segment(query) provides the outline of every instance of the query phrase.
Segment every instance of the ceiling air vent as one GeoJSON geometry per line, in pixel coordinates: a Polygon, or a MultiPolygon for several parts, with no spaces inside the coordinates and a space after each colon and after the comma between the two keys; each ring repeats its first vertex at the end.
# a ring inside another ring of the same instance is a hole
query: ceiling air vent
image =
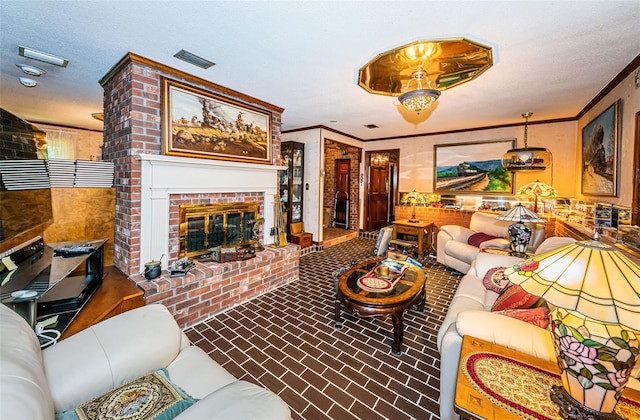
{"type": "Polygon", "coordinates": [[[374,124],[366,124],[368,125],[364,125],[364,127],[371,129],[379,128],[380,127],[374,124]]]}
{"type": "Polygon", "coordinates": [[[215,65],[215,63],[203,58],[183,49],[177,53],[173,56],[179,59],[204,69],[207,69],[215,65]]]}

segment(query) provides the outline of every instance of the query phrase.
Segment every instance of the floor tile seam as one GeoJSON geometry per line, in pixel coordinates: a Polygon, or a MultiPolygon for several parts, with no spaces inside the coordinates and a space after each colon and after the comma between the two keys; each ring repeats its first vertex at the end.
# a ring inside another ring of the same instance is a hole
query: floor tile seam
{"type": "MultiPolygon", "coordinates": [[[[326,409],[326,410],[319,407],[312,402],[311,403],[311,400],[309,405],[317,409],[318,411],[327,413],[331,411],[332,408],[336,405],[342,407],[334,400],[330,397],[323,393],[324,396],[333,403],[326,409]]],[[[304,418],[303,413],[299,414],[304,418]]],[[[306,410],[309,406],[308,406],[304,409],[306,410]]]]}
{"type": "MultiPolygon", "coordinates": [[[[433,414],[428,410],[413,402],[405,398],[404,399],[402,394],[398,394],[398,396],[397,400],[398,400],[402,399],[412,406],[416,408],[418,412],[419,411],[422,411],[429,415],[433,414]]],[[[415,419],[411,413],[398,407],[397,405],[394,405],[395,408],[404,413],[408,415],[410,418],[415,419]]]]}
{"type": "MultiPolygon", "coordinates": [[[[393,393],[395,394],[395,398],[393,402],[394,403],[389,403],[392,407],[406,415],[413,420],[416,417],[414,417],[409,413],[398,406],[399,401],[402,395],[398,393],[393,393]]],[[[421,408],[417,403],[414,403],[410,401],[405,398],[404,400],[416,407],[421,408]]],[[[382,401],[388,403],[387,401],[382,399],[378,398],[376,402],[376,406],[382,401]]]]}
{"type": "MultiPolygon", "coordinates": [[[[285,384],[285,386],[281,391],[276,394],[285,400],[284,399],[283,397],[283,393],[286,389],[290,390],[293,394],[297,395],[299,398],[304,400],[307,404],[302,410],[302,413],[311,403],[309,400],[302,396],[301,392],[299,392],[290,387],[289,385],[285,384]]],[[[294,411],[292,407],[290,406],[289,406],[292,411],[294,411]]],[[[302,414],[297,412],[295,412],[300,415],[302,414]]]]}

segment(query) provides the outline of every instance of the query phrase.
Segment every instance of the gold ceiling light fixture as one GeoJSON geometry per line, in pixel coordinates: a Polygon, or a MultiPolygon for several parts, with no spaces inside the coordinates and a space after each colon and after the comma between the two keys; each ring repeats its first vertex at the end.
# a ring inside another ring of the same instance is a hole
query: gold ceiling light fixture
{"type": "Polygon", "coordinates": [[[436,40],[419,40],[379,54],[359,69],[358,78],[358,85],[373,94],[397,97],[406,109],[419,113],[433,104],[439,97],[441,92],[474,79],[492,66],[492,48],[465,38],[451,38],[436,40]]]}
{"type": "Polygon", "coordinates": [[[100,121],[104,121],[104,113],[93,113],[91,114],[92,118],[93,118],[100,121]]]}
{"type": "Polygon", "coordinates": [[[414,73],[412,73],[412,77],[405,86],[403,94],[398,97],[399,102],[407,109],[410,111],[414,111],[418,114],[423,110],[428,108],[437,100],[441,93],[440,91],[431,87],[431,84],[426,72],[423,70],[420,64],[414,73]],[[422,84],[422,80],[425,80],[428,88],[423,88],[422,84]],[[415,82],[415,89],[412,89],[412,82],[415,82]]]}
{"type": "Polygon", "coordinates": [[[518,171],[529,171],[544,170],[551,165],[552,159],[552,155],[546,148],[536,147],[528,147],[527,136],[528,138],[528,120],[534,114],[531,112],[527,112],[521,115],[525,118],[524,135],[524,148],[517,148],[508,150],[504,155],[502,165],[508,170],[513,172],[518,171]]]}

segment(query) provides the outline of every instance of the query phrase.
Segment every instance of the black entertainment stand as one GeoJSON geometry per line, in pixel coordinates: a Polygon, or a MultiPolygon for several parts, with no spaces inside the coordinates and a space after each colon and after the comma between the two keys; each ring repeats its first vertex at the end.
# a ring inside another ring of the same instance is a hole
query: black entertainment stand
{"type": "Polygon", "coordinates": [[[59,242],[45,245],[40,240],[16,252],[14,257],[17,268],[15,272],[17,279],[4,285],[0,302],[12,308],[27,320],[34,328],[37,323],[57,316],[57,321],[45,327],[63,332],[101,284],[104,277],[104,246],[106,239],[97,240],[59,242]],[[65,257],[54,255],[54,250],[69,246],[90,244],[95,250],[84,254],[65,257]],[[26,293],[26,297],[21,297],[15,293],[15,286],[26,293]],[[12,283],[16,283],[14,287],[8,288],[12,283]],[[30,280],[25,283],[25,277],[30,280]]]}

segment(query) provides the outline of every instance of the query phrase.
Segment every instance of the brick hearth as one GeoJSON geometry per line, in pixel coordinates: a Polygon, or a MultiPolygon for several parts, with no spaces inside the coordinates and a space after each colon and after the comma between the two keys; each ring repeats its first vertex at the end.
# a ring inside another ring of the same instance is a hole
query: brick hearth
{"type": "Polygon", "coordinates": [[[141,273],[130,278],[145,291],[145,300],[147,304],[160,302],[169,308],[181,327],[190,326],[219,312],[225,311],[275,288],[299,278],[299,263],[300,249],[296,244],[280,248],[267,247],[264,251],[257,253],[256,257],[248,260],[225,263],[201,262],[196,261],[196,267],[184,276],[171,278],[169,270],[164,270],[159,278],[147,281],[141,273]]]}

